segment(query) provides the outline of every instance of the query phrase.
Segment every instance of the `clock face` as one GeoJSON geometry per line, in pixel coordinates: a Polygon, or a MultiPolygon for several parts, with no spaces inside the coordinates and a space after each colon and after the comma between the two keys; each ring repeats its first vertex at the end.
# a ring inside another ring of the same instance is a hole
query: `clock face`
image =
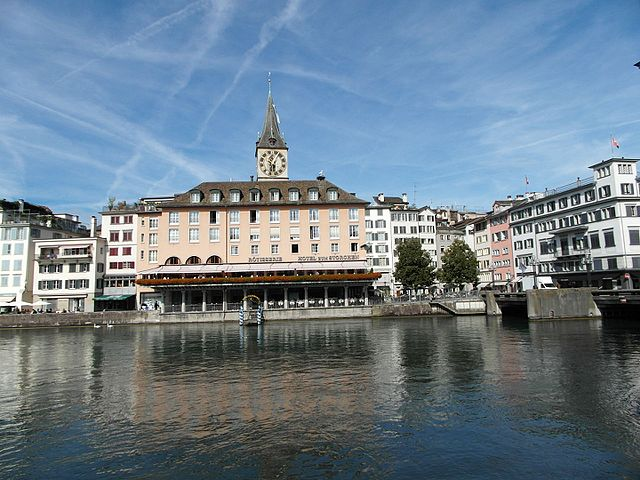
{"type": "Polygon", "coordinates": [[[260,169],[265,175],[270,176],[279,176],[285,171],[286,167],[286,158],[282,153],[277,151],[268,150],[260,156],[259,165],[260,169]]]}

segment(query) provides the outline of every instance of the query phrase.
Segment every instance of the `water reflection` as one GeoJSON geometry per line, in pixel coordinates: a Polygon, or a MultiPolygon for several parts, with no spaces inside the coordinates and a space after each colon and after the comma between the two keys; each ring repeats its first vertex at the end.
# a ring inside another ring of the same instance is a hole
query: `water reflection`
{"type": "Polygon", "coordinates": [[[0,332],[0,436],[0,477],[80,478],[99,474],[107,477],[136,476],[196,478],[203,476],[235,477],[322,476],[418,476],[427,469],[434,477],[487,476],[611,475],[638,474],[640,330],[633,324],[597,321],[529,323],[480,317],[432,318],[283,323],[241,328],[235,325],[185,325],[118,327],[111,329],[8,330],[0,332]]]}

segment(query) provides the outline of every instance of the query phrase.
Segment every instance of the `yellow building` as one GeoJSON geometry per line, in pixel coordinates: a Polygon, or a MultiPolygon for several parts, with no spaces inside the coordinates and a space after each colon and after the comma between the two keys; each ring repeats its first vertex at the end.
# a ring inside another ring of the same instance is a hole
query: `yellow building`
{"type": "Polygon", "coordinates": [[[138,292],[140,304],[149,308],[161,308],[166,312],[209,311],[235,311],[250,298],[265,309],[351,306],[368,304],[368,289],[379,274],[367,273],[365,245],[365,201],[331,183],[321,173],[315,180],[288,180],[288,148],[281,131],[270,91],[263,128],[255,149],[256,175],[250,181],[204,182],[170,200],[140,208],[138,212],[138,292]]]}

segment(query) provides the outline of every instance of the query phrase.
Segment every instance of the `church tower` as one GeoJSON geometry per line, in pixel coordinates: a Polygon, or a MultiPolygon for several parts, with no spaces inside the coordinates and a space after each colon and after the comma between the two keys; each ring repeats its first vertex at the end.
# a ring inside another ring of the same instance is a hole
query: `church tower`
{"type": "Polygon", "coordinates": [[[271,180],[288,180],[288,148],[279,127],[279,119],[276,111],[271,92],[271,80],[269,76],[269,89],[264,122],[262,131],[256,145],[256,159],[257,177],[258,181],[271,180]]]}

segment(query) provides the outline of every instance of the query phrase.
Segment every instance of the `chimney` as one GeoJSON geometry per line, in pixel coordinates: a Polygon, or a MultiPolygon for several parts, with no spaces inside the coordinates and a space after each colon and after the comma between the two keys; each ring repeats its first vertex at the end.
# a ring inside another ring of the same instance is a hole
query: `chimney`
{"type": "Polygon", "coordinates": [[[94,216],[91,217],[90,228],[90,237],[95,237],[96,235],[96,217],[94,216]]]}
{"type": "Polygon", "coordinates": [[[402,193],[402,199],[403,203],[408,203],[408,198],[407,193],[402,193]]]}
{"type": "Polygon", "coordinates": [[[23,213],[24,211],[24,200],[22,199],[18,199],[18,207],[19,213],[23,213]]]}
{"type": "Polygon", "coordinates": [[[322,181],[325,180],[326,177],[325,176],[323,170],[321,170],[316,177],[318,181],[322,181]]]}
{"type": "Polygon", "coordinates": [[[254,175],[250,175],[250,181],[253,182],[254,180],[254,175]]]}
{"type": "Polygon", "coordinates": [[[377,197],[377,198],[380,203],[384,203],[385,199],[384,193],[379,193],[377,197]]]}

